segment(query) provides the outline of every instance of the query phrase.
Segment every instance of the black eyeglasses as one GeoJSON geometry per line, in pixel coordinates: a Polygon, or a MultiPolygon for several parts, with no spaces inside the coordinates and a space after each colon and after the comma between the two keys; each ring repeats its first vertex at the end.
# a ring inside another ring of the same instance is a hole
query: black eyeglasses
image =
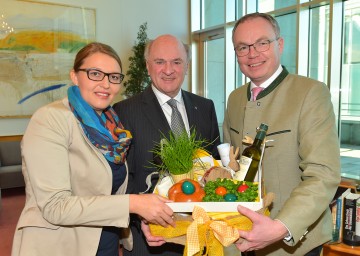
{"type": "Polygon", "coordinates": [[[78,71],[82,71],[87,73],[88,80],[89,79],[93,81],[102,81],[106,75],[107,77],[108,75],[109,82],[113,84],[120,84],[123,80],[125,76],[124,74],[118,73],[106,73],[97,69],[78,69],[78,71]]]}
{"type": "Polygon", "coordinates": [[[258,41],[251,45],[241,44],[235,47],[234,49],[238,57],[243,57],[249,54],[250,50],[250,47],[253,46],[256,51],[259,52],[264,52],[270,49],[270,43],[271,43],[279,39],[279,37],[276,38],[271,40],[262,40],[258,41]]]}

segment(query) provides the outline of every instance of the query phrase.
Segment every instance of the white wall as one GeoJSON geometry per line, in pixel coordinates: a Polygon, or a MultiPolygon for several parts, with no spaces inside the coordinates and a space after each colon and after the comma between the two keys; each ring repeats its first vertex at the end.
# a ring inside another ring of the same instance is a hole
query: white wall
{"type": "MultiPolygon", "coordinates": [[[[190,33],[189,0],[88,0],[43,0],[45,1],[37,0],[40,2],[46,2],[58,4],[94,8],[96,11],[96,36],[98,41],[111,45],[118,53],[122,59],[125,73],[129,65],[128,59],[132,54],[131,48],[136,41],[139,26],[146,22],[148,27],[147,34],[151,40],[161,34],[172,34],[176,36],[185,43],[190,43],[190,33]]],[[[23,134],[30,119],[18,119],[8,118],[0,120],[0,136],[9,135],[16,135],[23,134]]],[[[183,88],[187,90],[190,79],[185,79],[183,88]]],[[[123,99],[120,95],[117,100],[123,99]]],[[[6,0],[0,0],[0,6],[2,1],[6,0]]]]}

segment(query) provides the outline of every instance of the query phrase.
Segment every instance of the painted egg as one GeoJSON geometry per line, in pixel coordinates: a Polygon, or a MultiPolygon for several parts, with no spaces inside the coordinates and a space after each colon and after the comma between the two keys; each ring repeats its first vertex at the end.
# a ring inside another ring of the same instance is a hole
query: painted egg
{"type": "Polygon", "coordinates": [[[189,195],[194,193],[195,191],[195,187],[192,183],[188,181],[184,181],[182,184],[181,190],[182,188],[183,193],[189,195]]]}
{"type": "Polygon", "coordinates": [[[237,196],[236,195],[232,193],[229,193],[224,196],[225,201],[229,202],[233,202],[237,200],[237,196]]]}

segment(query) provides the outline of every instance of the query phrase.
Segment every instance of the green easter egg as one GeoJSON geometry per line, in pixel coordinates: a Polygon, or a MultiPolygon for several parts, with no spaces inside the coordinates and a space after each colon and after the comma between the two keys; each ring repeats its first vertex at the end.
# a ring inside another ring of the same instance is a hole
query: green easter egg
{"type": "Polygon", "coordinates": [[[224,196],[225,201],[229,202],[233,202],[237,200],[237,196],[236,195],[232,193],[229,193],[224,196]]]}
{"type": "Polygon", "coordinates": [[[194,193],[195,191],[195,187],[192,183],[188,181],[184,181],[182,185],[182,189],[183,193],[189,195],[194,193]]]}

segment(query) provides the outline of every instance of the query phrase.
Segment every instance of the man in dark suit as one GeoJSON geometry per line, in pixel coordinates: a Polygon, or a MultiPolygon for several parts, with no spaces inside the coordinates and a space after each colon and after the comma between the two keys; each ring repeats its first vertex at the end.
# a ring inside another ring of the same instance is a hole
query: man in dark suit
{"type": "MultiPolygon", "coordinates": [[[[220,143],[219,130],[214,105],[212,101],[180,89],[184,80],[188,67],[191,55],[188,47],[172,35],[162,35],[147,44],[145,52],[146,65],[153,84],[143,92],[131,98],[118,102],[113,106],[125,128],[130,130],[133,136],[133,140],[129,150],[127,160],[129,168],[129,176],[128,193],[141,193],[147,189],[146,179],[149,174],[156,170],[150,165],[153,159],[152,151],[163,135],[169,135],[172,110],[167,101],[175,98],[178,110],[181,114],[186,130],[195,129],[198,138],[205,139],[212,144],[206,148],[216,159],[218,155],[216,146],[220,143]]],[[[130,225],[134,239],[134,249],[130,251],[124,251],[124,256],[133,255],[141,256],[146,255],[183,255],[183,246],[169,243],[149,241],[153,245],[164,245],[153,247],[148,245],[140,227],[140,222],[137,218],[133,217],[130,225]]],[[[152,176],[151,180],[152,188],[157,183],[158,177],[152,176]]]]}

